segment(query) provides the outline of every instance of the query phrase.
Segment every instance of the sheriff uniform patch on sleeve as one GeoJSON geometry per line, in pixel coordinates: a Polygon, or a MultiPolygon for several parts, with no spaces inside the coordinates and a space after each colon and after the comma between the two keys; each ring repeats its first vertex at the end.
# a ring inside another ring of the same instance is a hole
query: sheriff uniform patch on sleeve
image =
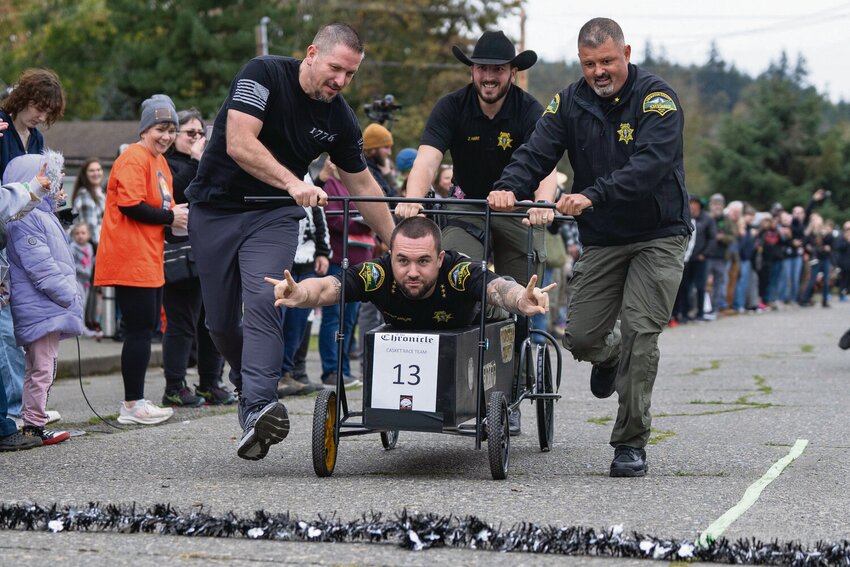
{"type": "Polygon", "coordinates": [[[385,274],[383,267],[376,263],[372,262],[365,262],[358,273],[359,276],[364,283],[364,288],[366,292],[372,292],[378,290],[384,282],[385,274]]]}
{"type": "Polygon", "coordinates": [[[559,108],[560,104],[560,94],[555,94],[555,95],[544,111],[544,115],[548,113],[556,114],[559,108]]]}
{"type": "Polygon", "coordinates": [[[655,112],[662,116],[668,113],[678,111],[675,103],[669,95],[663,92],[653,92],[646,96],[643,102],[643,113],[655,112]]]}
{"type": "Polygon", "coordinates": [[[449,282],[452,288],[456,289],[458,291],[465,291],[465,283],[471,274],[470,269],[471,262],[461,262],[456,264],[449,274],[449,282]]]}

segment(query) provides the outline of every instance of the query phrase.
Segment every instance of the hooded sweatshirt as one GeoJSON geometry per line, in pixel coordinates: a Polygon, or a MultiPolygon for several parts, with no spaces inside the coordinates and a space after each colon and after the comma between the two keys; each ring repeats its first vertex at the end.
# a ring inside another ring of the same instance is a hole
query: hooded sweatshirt
{"type": "Polygon", "coordinates": [[[10,264],[11,304],[17,344],[22,346],[30,344],[52,332],[60,332],[60,338],[82,335],[83,329],[83,307],[75,276],[75,267],[63,229],[54,212],[57,195],[62,186],[63,157],[57,152],[45,150],[44,154],[30,154],[13,159],[4,171],[4,183],[29,181],[34,178],[43,165],[47,163],[45,175],[51,182],[50,192],[32,212],[21,219],[9,223],[7,250],[10,264]]]}

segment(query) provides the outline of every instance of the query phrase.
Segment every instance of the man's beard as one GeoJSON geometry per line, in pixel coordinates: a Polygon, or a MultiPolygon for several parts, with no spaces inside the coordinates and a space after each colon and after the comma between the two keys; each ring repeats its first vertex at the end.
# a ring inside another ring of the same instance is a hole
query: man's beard
{"type": "Polygon", "coordinates": [[[485,97],[482,93],[482,91],[478,84],[473,81],[473,85],[479,98],[488,104],[492,104],[497,102],[505,97],[511,85],[510,81],[501,86],[494,96],[489,97],[485,97]]]}
{"type": "Polygon", "coordinates": [[[325,103],[331,103],[337,94],[328,96],[322,93],[321,90],[315,90],[312,99],[325,103]]]}
{"type": "Polygon", "coordinates": [[[377,150],[373,151],[370,151],[367,158],[382,168],[387,165],[388,158],[377,150]]]}
{"type": "Polygon", "coordinates": [[[592,89],[596,95],[602,98],[606,98],[610,97],[615,94],[614,91],[614,83],[609,74],[606,78],[609,82],[607,86],[601,87],[596,86],[595,82],[591,82],[590,85],[592,89]]]}
{"type": "Polygon", "coordinates": [[[420,289],[418,294],[414,295],[410,294],[404,285],[399,285],[398,287],[403,295],[409,299],[422,299],[427,295],[435,288],[436,284],[436,279],[431,282],[425,282],[421,280],[417,280],[423,284],[420,289]]]}

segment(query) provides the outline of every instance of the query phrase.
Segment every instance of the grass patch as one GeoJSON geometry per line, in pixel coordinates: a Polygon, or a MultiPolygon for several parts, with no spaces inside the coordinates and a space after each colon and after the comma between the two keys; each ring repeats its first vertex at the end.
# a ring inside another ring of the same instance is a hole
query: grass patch
{"type": "Polygon", "coordinates": [[[814,351],[814,346],[810,344],[805,344],[801,345],[801,352],[806,353],[810,353],[814,351]]]}
{"type": "MultiPolygon", "coordinates": [[[[100,418],[96,416],[92,416],[94,417],[90,417],[86,423],[89,425],[98,425],[103,423],[100,418]]],[[[102,417],[108,421],[112,421],[117,420],[119,414],[109,414],[102,417]]]]}
{"type": "Polygon", "coordinates": [[[754,375],[753,377],[755,382],[756,388],[761,394],[767,395],[772,394],[773,390],[767,383],[765,378],[760,375],[754,375]]]}
{"type": "Polygon", "coordinates": [[[652,434],[647,442],[648,445],[656,445],[659,443],[677,435],[676,431],[668,430],[657,430],[653,428],[651,431],[652,434]]]}
{"type": "Polygon", "coordinates": [[[679,477],[726,477],[730,476],[730,473],[726,471],[708,472],[701,472],[679,471],[675,471],[672,476],[679,477]]]}
{"type": "Polygon", "coordinates": [[[720,368],[720,360],[711,360],[708,367],[698,367],[691,370],[688,374],[689,375],[693,376],[705,371],[716,370],[720,368]]]}
{"type": "Polygon", "coordinates": [[[614,419],[610,416],[603,416],[605,417],[591,418],[587,419],[587,422],[592,424],[599,425],[603,426],[608,424],[614,419]]]}

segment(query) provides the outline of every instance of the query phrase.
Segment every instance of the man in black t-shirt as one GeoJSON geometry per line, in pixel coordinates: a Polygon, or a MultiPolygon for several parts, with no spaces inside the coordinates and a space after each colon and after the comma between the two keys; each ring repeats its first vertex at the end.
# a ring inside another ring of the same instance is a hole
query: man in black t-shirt
{"type": "MultiPolygon", "coordinates": [[[[532,66],[538,58],[533,51],[525,51],[517,55],[513,45],[503,32],[486,31],[479,39],[470,59],[456,45],[452,51],[460,61],[471,67],[471,84],[441,98],[435,106],[426,124],[414,164],[407,181],[407,197],[424,198],[446,152],[451,151],[454,169],[452,198],[486,199],[516,149],[528,140],[544,109],[533,97],[513,83],[517,73],[532,66]]],[[[509,276],[524,285],[527,281],[527,230],[518,218],[493,217],[491,221],[491,245],[496,271],[509,276]]],[[[447,248],[461,251],[479,261],[483,254],[483,217],[448,217],[444,238],[447,248]]],[[[542,226],[538,226],[534,233],[535,273],[541,278],[545,260],[542,226]]],[[[556,187],[555,170],[535,189],[535,200],[552,202],[556,187]]],[[[530,210],[529,220],[535,225],[546,225],[554,218],[552,209],[535,208],[530,210]]],[[[400,217],[416,216],[423,208],[421,204],[403,203],[396,206],[395,213],[400,217]]]]}
{"type": "MultiPolygon", "coordinates": [[[[548,312],[548,292],[556,283],[542,289],[535,286],[537,279],[534,275],[525,287],[510,279],[482,269],[481,264],[458,252],[442,250],[441,231],[434,222],[424,217],[411,217],[399,223],[391,236],[389,252],[376,259],[349,268],[345,277],[345,301],[366,301],[374,303],[391,326],[401,329],[437,330],[464,327],[474,322],[480,312],[481,287],[486,285],[487,302],[510,312],[527,316],[548,312]]],[[[274,284],[275,306],[312,307],[327,305],[339,301],[342,285],[342,275],[308,279],[297,283],[286,270],[283,280],[265,278],[266,282],[274,284]]]]}
{"type": "MultiPolygon", "coordinates": [[[[283,345],[279,311],[273,307],[272,292],[262,279],[292,265],[298,238],[298,225],[306,207],[326,204],[327,196],[321,188],[303,182],[309,163],[326,151],[338,168],[343,182],[353,195],[379,196],[383,194],[366,168],[362,153],[362,135],[353,111],[339,94],[359,68],[365,50],[357,33],[344,23],[322,26],[302,60],[276,56],[253,58],[239,71],[220,110],[196,177],[185,193],[190,204],[189,234],[198,267],[210,336],[231,367],[230,378],[239,394],[239,421],[244,431],[236,454],[251,461],[264,458],[269,448],[287,436],[290,425],[285,407],[278,402],[277,386],[280,375],[283,345]],[[245,201],[245,197],[273,197],[289,195],[294,201],[245,201]]],[[[372,228],[383,238],[388,238],[394,224],[385,203],[363,203],[358,207],[372,228]]]]}

